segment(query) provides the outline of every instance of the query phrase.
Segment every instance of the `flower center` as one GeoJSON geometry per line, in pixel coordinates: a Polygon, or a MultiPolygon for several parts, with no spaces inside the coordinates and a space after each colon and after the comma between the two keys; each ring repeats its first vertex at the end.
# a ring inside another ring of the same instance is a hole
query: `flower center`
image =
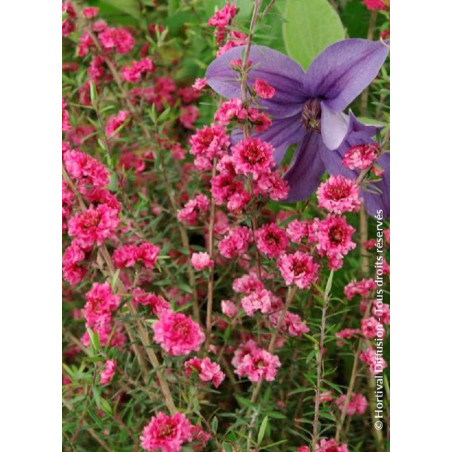
{"type": "Polygon", "coordinates": [[[331,242],[337,244],[342,243],[345,234],[341,227],[334,227],[330,229],[329,234],[329,238],[331,242]]]}
{"type": "Polygon", "coordinates": [[[309,99],[303,106],[301,120],[301,122],[307,131],[321,132],[321,110],[320,101],[317,99],[309,99]]]}
{"type": "Polygon", "coordinates": [[[346,198],[350,195],[350,187],[349,187],[344,184],[339,184],[341,185],[331,186],[329,187],[327,193],[328,198],[333,200],[336,201],[346,198]]]}

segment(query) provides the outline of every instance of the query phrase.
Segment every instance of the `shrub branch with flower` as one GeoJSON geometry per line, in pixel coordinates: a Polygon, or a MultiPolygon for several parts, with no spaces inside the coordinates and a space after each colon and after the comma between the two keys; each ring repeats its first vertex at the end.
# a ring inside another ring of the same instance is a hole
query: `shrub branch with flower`
{"type": "MultiPolygon", "coordinates": [[[[186,450],[237,451],[275,450],[325,452],[355,450],[384,451],[388,441],[389,392],[384,395],[384,430],[370,428],[377,385],[387,387],[387,345],[389,334],[389,136],[387,40],[374,40],[377,26],[387,38],[389,2],[350,1],[358,17],[369,17],[369,26],[359,36],[341,40],[331,38],[307,67],[286,55],[294,19],[285,14],[293,3],[270,0],[212,2],[208,0],[168,1],[152,0],[140,2],[63,2],[63,103],[62,107],[63,243],[63,433],[65,449],[176,452],[186,450]]],[[[319,8],[332,8],[326,0],[319,0],[319,8]]]]}

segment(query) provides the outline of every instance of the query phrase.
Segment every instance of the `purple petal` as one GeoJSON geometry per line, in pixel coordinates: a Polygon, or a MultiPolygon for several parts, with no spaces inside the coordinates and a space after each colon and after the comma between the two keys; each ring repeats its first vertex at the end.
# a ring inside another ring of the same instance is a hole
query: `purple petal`
{"type": "Polygon", "coordinates": [[[344,110],[372,81],[376,77],[388,54],[388,47],[379,41],[372,41],[361,39],[348,39],[333,44],[328,47],[318,56],[314,60],[308,69],[305,78],[305,86],[311,97],[322,98],[324,102],[331,110],[338,111],[344,110]]]}
{"type": "Polygon", "coordinates": [[[324,146],[320,133],[311,132],[306,133],[293,158],[291,166],[284,176],[288,183],[290,188],[287,201],[291,202],[300,201],[308,198],[313,191],[318,187],[320,179],[325,169],[321,156],[321,150],[324,146]]]}
{"type": "Polygon", "coordinates": [[[348,116],[339,111],[336,112],[329,109],[324,102],[321,102],[321,107],[322,111],[321,118],[321,132],[323,141],[328,149],[336,149],[341,145],[349,130],[349,124],[350,120],[348,116]]]}
{"type": "MultiPolygon", "coordinates": [[[[276,89],[273,99],[258,101],[261,105],[272,117],[279,118],[292,116],[301,111],[301,104],[307,99],[303,88],[302,79],[305,73],[299,64],[287,56],[279,52],[263,46],[251,46],[249,59],[253,66],[248,75],[248,85],[252,86],[256,78],[263,79],[276,89]]],[[[245,46],[239,46],[228,51],[213,61],[207,69],[206,74],[207,83],[217,92],[221,95],[228,98],[241,97],[241,87],[237,72],[231,68],[230,62],[242,58],[245,46]]]]}
{"type": "MultiPolygon", "coordinates": [[[[291,144],[300,143],[303,137],[304,131],[298,116],[289,118],[273,120],[271,127],[262,133],[256,133],[252,135],[258,137],[263,141],[270,142],[275,148],[274,158],[277,165],[281,162],[288,148],[291,144]]],[[[235,129],[231,135],[231,140],[232,144],[235,144],[243,138],[243,132],[239,129],[235,129]]]]}
{"type": "Polygon", "coordinates": [[[385,170],[380,181],[368,188],[376,187],[379,193],[378,194],[362,190],[361,192],[367,211],[371,216],[375,216],[379,210],[382,210],[382,218],[389,218],[390,214],[390,154],[385,152],[376,162],[385,170]]]}

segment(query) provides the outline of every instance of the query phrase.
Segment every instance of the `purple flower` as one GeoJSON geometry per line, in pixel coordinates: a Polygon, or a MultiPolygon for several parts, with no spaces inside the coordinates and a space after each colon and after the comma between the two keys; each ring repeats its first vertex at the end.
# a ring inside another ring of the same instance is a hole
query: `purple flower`
{"type": "MultiPolygon", "coordinates": [[[[317,56],[305,72],[298,63],[282,53],[263,46],[252,46],[249,59],[253,66],[248,75],[248,82],[251,87],[256,78],[263,79],[277,90],[271,99],[260,99],[259,104],[272,118],[272,126],[263,133],[255,134],[263,140],[271,142],[275,148],[275,161],[279,165],[288,147],[293,144],[297,145],[290,167],[285,175],[290,187],[287,201],[298,201],[307,198],[317,187],[325,169],[331,174],[340,174],[355,179],[360,171],[352,171],[342,166],[342,158],[348,148],[354,145],[369,143],[380,128],[361,124],[352,113],[347,115],[342,112],[373,80],[387,57],[388,49],[383,43],[359,39],[349,39],[332,44],[317,56]]],[[[213,61],[207,69],[206,76],[208,84],[221,95],[228,98],[241,97],[239,75],[229,63],[242,57],[244,45],[230,50],[213,61]]],[[[369,214],[374,215],[377,209],[382,209],[385,217],[389,216],[389,154],[383,154],[376,162],[385,170],[381,180],[361,193],[369,214]]],[[[234,131],[232,139],[234,143],[241,138],[241,131],[234,131]]]]}

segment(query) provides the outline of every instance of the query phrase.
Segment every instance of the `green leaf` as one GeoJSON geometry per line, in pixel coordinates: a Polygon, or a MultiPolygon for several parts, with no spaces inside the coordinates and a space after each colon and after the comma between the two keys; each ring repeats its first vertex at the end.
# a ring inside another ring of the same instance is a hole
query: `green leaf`
{"type": "Polygon", "coordinates": [[[112,6],[117,9],[121,11],[138,20],[140,20],[141,16],[140,8],[138,0],[102,0],[102,3],[112,6]]]}
{"type": "Polygon", "coordinates": [[[287,22],[283,25],[283,34],[286,50],[289,55],[300,63],[304,69],[307,69],[312,60],[328,46],[333,43],[344,39],[345,33],[339,16],[327,0],[288,0],[285,13],[285,18],[287,22]]]}
{"type": "Polygon", "coordinates": [[[268,422],[268,416],[266,416],[263,420],[261,425],[259,429],[257,440],[257,445],[260,445],[264,437],[268,422]]]}

